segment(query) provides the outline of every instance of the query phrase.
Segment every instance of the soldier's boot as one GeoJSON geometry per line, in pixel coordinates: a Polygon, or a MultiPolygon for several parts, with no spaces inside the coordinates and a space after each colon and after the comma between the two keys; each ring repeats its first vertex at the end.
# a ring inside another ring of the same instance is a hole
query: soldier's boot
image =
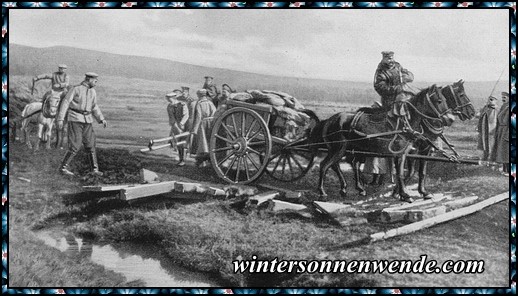
{"type": "Polygon", "coordinates": [[[64,175],[73,176],[74,176],[74,173],[71,172],[68,167],[75,155],[75,153],[68,151],[67,152],[65,156],[59,169],[59,172],[64,175]]]}
{"type": "Polygon", "coordinates": [[[89,150],[89,156],[92,173],[93,175],[98,176],[103,176],[103,172],[99,171],[98,163],[97,159],[96,152],[93,148],[90,152],[89,150]]]}
{"type": "Polygon", "coordinates": [[[185,166],[184,157],[185,159],[185,149],[183,148],[178,148],[179,160],[178,164],[176,165],[181,166],[185,166]]]}

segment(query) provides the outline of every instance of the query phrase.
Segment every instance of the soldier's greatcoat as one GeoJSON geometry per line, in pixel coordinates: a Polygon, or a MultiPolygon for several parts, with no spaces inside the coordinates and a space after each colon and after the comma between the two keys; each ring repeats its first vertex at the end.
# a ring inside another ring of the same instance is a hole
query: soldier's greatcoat
{"type": "Polygon", "coordinates": [[[211,129],[212,121],[214,115],[216,110],[215,106],[209,98],[205,96],[198,101],[195,107],[194,114],[194,119],[192,132],[196,134],[197,142],[197,148],[196,153],[197,155],[206,154],[209,152],[209,141],[211,129]]]}
{"type": "Polygon", "coordinates": [[[174,103],[169,103],[167,107],[167,111],[169,119],[169,123],[171,127],[170,136],[177,135],[187,130],[186,127],[189,117],[189,112],[187,104],[185,101],[179,101],[174,103]]]}
{"type": "Polygon", "coordinates": [[[509,102],[503,104],[497,116],[497,123],[495,135],[495,139],[493,147],[491,156],[491,160],[500,163],[509,163],[509,140],[510,136],[509,131],[509,102]]]}
{"type": "Polygon", "coordinates": [[[482,150],[483,154],[482,160],[487,161],[491,153],[492,147],[494,143],[496,126],[497,122],[497,113],[495,107],[490,105],[486,105],[481,109],[477,128],[478,134],[478,142],[477,149],[482,150]]]}
{"type": "Polygon", "coordinates": [[[405,88],[406,84],[413,81],[414,77],[412,73],[406,69],[402,68],[399,63],[395,62],[394,67],[388,68],[385,64],[381,63],[379,64],[375,74],[374,83],[374,87],[376,91],[381,97],[383,107],[392,106],[396,100],[396,97],[401,93],[406,92],[410,92],[411,94],[415,94],[415,91],[411,90],[406,87],[405,88]]]}
{"type": "Polygon", "coordinates": [[[57,72],[55,72],[51,74],[43,74],[36,76],[35,82],[36,81],[44,79],[49,79],[51,80],[51,84],[52,90],[60,92],[64,91],[69,85],[69,78],[67,74],[68,73],[62,72],[63,73],[57,72]]]}

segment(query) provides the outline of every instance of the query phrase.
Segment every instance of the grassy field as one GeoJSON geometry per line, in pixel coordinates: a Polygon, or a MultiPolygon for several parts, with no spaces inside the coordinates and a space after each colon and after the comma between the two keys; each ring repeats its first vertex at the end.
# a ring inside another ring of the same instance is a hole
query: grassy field
{"type": "MultiPolygon", "coordinates": [[[[139,182],[139,169],[144,168],[158,172],[163,180],[173,179],[177,175],[201,181],[220,182],[211,169],[201,170],[188,166],[181,168],[174,166],[172,158],[158,155],[145,156],[134,151],[145,146],[148,140],[169,134],[163,94],[182,84],[109,77],[104,77],[98,88],[99,103],[109,123],[107,130],[95,125],[99,143],[99,165],[106,175],[96,180],[85,174],[88,169],[86,155],[79,153],[71,168],[80,175],[74,179],[65,179],[57,174],[57,168],[65,151],[56,150],[33,153],[18,143],[9,142],[9,190],[10,286],[138,286],[140,283],[131,282],[90,262],[72,262],[54,249],[37,246],[42,244],[30,231],[60,227],[79,236],[89,236],[102,243],[136,241],[160,246],[174,262],[185,267],[214,274],[232,286],[265,286],[364,287],[377,286],[442,287],[447,286],[466,287],[503,286],[508,284],[508,204],[500,203],[474,215],[410,235],[359,247],[341,248],[343,244],[387,228],[386,225],[373,224],[344,228],[332,224],[321,216],[310,220],[260,211],[244,212],[236,211],[231,204],[232,200],[180,201],[159,197],[129,205],[109,197],[100,198],[82,193],[80,185],[132,183],[139,182]],[[254,254],[260,258],[349,260],[356,259],[405,259],[418,260],[421,253],[440,262],[449,259],[478,259],[486,261],[486,272],[477,275],[427,274],[395,275],[381,274],[313,274],[273,276],[231,273],[231,261],[237,258],[249,259],[254,254]],[[42,264],[33,264],[34,258],[44,258],[42,264]],[[124,145],[127,149],[114,149],[124,145]]],[[[508,180],[490,168],[442,163],[430,163],[429,192],[459,191],[464,195],[476,194],[486,198],[508,190],[508,180]]],[[[445,132],[464,157],[476,156],[475,120],[468,122],[457,122],[445,132]]],[[[13,77],[10,81],[10,116],[16,117],[16,107],[31,99],[27,86],[28,77],[13,77]]],[[[313,171],[299,181],[287,184],[274,181],[265,176],[260,181],[295,190],[316,190],[317,174],[313,171]]],[[[330,107],[308,102],[308,108],[315,110],[323,118],[344,108],[355,108],[358,102],[330,107]]],[[[332,201],[340,202],[338,183],[333,173],[325,184],[332,201]]],[[[359,199],[351,188],[348,199],[359,199]]],[[[317,196],[310,194],[305,202],[310,202],[317,196]]],[[[352,181],[352,174],[346,172],[348,182],[352,181]]],[[[370,195],[375,193],[375,188],[367,188],[370,195]]],[[[42,84],[38,93],[44,93],[42,84]]]]}

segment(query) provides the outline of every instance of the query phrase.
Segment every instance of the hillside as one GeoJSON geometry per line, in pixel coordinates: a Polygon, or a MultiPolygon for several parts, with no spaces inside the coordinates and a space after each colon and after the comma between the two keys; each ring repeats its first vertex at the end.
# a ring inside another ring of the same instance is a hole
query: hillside
{"type": "MultiPolygon", "coordinates": [[[[201,87],[204,75],[211,75],[215,77],[215,82],[219,85],[227,83],[238,90],[255,89],[269,89],[280,90],[290,93],[304,102],[331,102],[341,104],[368,105],[379,98],[372,86],[372,82],[358,82],[271,76],[217,68],[204,67],[163,59],[113,54],[97,51],[62,46],[45,48],[37,48],[13,44],[9,44],[9,75],[31,76],[56,70],[58,63],[66,63],[69,67],[69,73],[73,76],[73,80],[79,80],[85,72],[94,71],[101,75],[101,79],[108,76],[153,81],[171,82],[171,90],[178,87],[182,84],[186,84],[194,88],[201,87]]],[[[467,93],[475,104],[477,108],[482,105],[494,86],[494,82],[471,82],[467,81],[465,85],[467,93]]],[[[500,80],[496,94],[508,83],[500,80]]],[[[417,86],[423,87],[433,84],[430,82],[417,82],[417,86]]],[[[432,82],[441,85],[447,84],[452,82],[432,82]]]]}

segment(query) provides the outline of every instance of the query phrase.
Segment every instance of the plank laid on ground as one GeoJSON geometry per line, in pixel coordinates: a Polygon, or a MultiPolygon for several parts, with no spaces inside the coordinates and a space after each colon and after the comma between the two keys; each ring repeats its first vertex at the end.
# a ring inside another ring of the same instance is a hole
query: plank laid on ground
{"type": "Polygon", "coordinates": [[[174,187],[174,191],[182,193],[192,193],[197,192],[197,188],[202,186],[202,184],[200,183],[193,183],[187,182],[175,181],[174,187]]]}
{"type": "Polygon", "coordinates": [[[369,221],[364,217],[365,212],[352,207],[348,205],[325,202],[314,201],[313,203],[319,211],[327,214],[340,224],[340,225],[345,226],[350,226],[364,224],[369,221]]]}
{"type": "Polygon", "coordinates": [[[303,196],[303,195],[305,191],[295,191],[270,185],[268,184],[259,184],[258,186],[269,190],[281,192],[283,198],[292,199],[297,199],[303,196]]]}
{"type": "Polygon", "coordinates": [[[121,199],[128,201],[129,200],[166,193],[173,191],[176,181],[170,181],[164,182],[149,184],[139,185],[140,186],[127,187],[120,189],[120,195],[121,199]]]}
{"type": "Polygon", "coordinates": [[[454,200],[444,203],[447,209],[447,211],[454,210],[459,208],[464,207],[475,202],[479,197],[477,196],[470,196],[460,199],[454,200]]]}
{"type": "Polygon", "coordinates": [[[451,211],[434,217],[407,225],[394,229],[384,232],[379,232],[371,235],[370,237],[372,242],[389,238],[410,233],[426,228],[433,226],[437,224],[455,219],[474,213],[483,209],[484,208],[492,205],[509,198],[509,193],[505,192],[470,206],[451,211]]]}
{"type": "Polygon", "coordinates": [[[105,185],[87,186],[83,186],[83,189],[86,191],[99,192],[118,191],[119,191],[124,188],[142,185],[140,184],[120,184],[118,185],[105,185]]]}
{"type": "Polygon", "coordinates": [[[426,219],[446,212],[446,208],[439,202],[441,201],[431,199],[417,203],[412,203],[401,206],[385,208],[382,210],[378,217],[378,222],[387,223],[399,222],[401,221],[414,222],[426,219]]]}
{"type": "Polygon", "coordinates": [[[275,198],[279,196],[280,194],[279,192],[275,191],[270,191],[255,195],[249,198],[250,203],[253,205],[259,205],[267,201],[275,198]]]}
{"type": "Polygon", "coordinates": [[[305,205],[292,203],[287,202],[273,199],[267,200],[268,204],[268,209],[274,212],[292,212],[302,216],[306,218],[311,218],[312,216],[310,212],[309,214],[309,209],[305,205]]]}
{"type": "Polygon", "coordinates": [[[224,189],[209,186],[207,191],[206,193],[211,196],[226,196],[227,194],[224,189]]]}
{"type": "Polygon", "coordinates": [[[323,213],[325,213],[330,215],[334,212],[343,209],[347,209],[352,207],[349,205],[333,203],[328,202],[314,201],[313,203],[316,207],[317,209],[323,213]]]}
{"type": "Polygon", "coordinates": [[[392,207],[385,208],[384,210],[399,210],[416,207],[417,206],[427,205],[433,203],[435,203],[441,201],[445,199],[452,198],[452,196],[448,196],[441,194],[437,194],[437,195],[432,198],[433,199],[423,200],[419,200],[412,203],[406,203],[406,202],[396,206],[392,207]]]}

